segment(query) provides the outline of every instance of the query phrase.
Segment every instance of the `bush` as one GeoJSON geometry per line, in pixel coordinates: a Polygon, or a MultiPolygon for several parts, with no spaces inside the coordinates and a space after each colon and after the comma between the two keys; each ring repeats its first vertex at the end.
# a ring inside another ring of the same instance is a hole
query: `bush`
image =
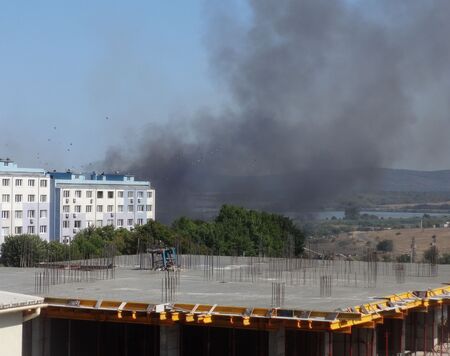
{"type": "Polygon", "coordinates": [[[409,263],[411,260],[411,256],[408,254],[404,254],[397,256],[396,261],[400,263],[409,263]]]}
{"type": "Polygon", "coordinates": [[[444,253],[439,259],[439,263],[442,264],[450,264],[450,254],[446,253],[444,253]]]}
{"type": "Polygon", "coordinates": [[[439,261],[439,254],[437,249],[435,246],[431,246],[430,248],[424,251],[423,258],[424,262],[431,263],[438,263],[439,261]]]}
{"type": "Polygon", "coordinates": [[[376,249],[381,252],[392,252],[393,250],[393,241],[391,240],[382,240],[377,244],[376,249]]]}

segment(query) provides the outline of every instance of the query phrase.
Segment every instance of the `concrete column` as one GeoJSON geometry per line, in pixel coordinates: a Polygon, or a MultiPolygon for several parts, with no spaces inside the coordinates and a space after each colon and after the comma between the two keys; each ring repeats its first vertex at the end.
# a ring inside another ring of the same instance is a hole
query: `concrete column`
{"type": "Polygon", "coordinates": [[[180,326],[177,324],[173,325],[167,326],[160,326],[160,356],[179,356],[180,352],[180,326]]]}
{"type": "Polygon", "coordinates": [[[353,349],[353,355],[366,356],[376,356],[377,342],[376,337],[376,333],[375,329],[371,328],[353,328],[352,332],[354,336],[353,349]]]}
{"type": "Polygon", "coordinates": [[[332,354],[330,347],[330,345],[332,349],[332,342],[333,334],[330,332],[324,332],[323,335],[323,345],[322,349],[323,351],[321,356],[328,356],[332,354]]]}
{"type": "Polygon", "coordinates": [[[284,356],[285,354],[285,344],[286,340],[285,335],[285,329],[283,328],[279,328],[281,329],[273,330],[269,331],[269,356],[284,356]]]}
{"type": "Polygon", "coordinates": [[[370,354],[367,356],[377,356],[377,344],[378,340],[377,339],[377,334],[376,329],[372,329],[367,331],[371,334],[369,334],[369,337],[371,337],[371,345],[372,347],[373,348],[369,349],[370,354]]]}
{"type": "Polygon", "coordinates": [[[404,319],[397,319],[393,320],[393,326],[391,331],[390,329],[391,335],[391,343],[393,343],[396,355],[403,355],[405,354],[406,330],[406,320],[404,319]]]}
{"type": "Polygon", "coordinates": [[[23,323],[22,311],[18,312],[13,312],[0,315],[0,354],[3,356],[22,356],[22,329],[23,323]]]}
{"type": "Polygon", "coordinates": [[[42,317],[38,317],[30,321],[31,325],[31,356],[50,356],[50,334],[51,330],[50,323],[50,319],[42,317]]]}
{"type": "Polygon", "coordinates": [[[417,312],[415,316],[416,322],[411,325],[412,328],[416,328],[411,332],[411,336],[415,334],[414,340],[416,344],[416,351],[431,351],[438,342],[439,332],[438,326],[440,322],[441,316],[439,308],[431,308],[426,312],[417,312]]]}

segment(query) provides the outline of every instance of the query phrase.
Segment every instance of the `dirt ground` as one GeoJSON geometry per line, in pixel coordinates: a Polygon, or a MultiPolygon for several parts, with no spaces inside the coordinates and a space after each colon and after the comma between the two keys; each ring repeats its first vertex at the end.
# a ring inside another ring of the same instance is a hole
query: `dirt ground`
{"type": "Polygon", "coordinates": [[[417,228],[412,229],[397,229],[378,231],[344,233],[335,238],[323,240],[318,243],[311,245],[311,249],[322,252],[333,251],[338,254],[353,255],[361,254],[368,248],[376,248],[377,243],[383,240],[393,240],[393,255],[397,255],[410,253],[411,249],[412,238],[415,238],[416,251],[417,257],[421,258],[423,252],[429,248],[433,240],[432,237],[436,235],[436,245],[440,254],[445,253],[450,253],[450,228],[427,228],[423,229],[417,228]]]}

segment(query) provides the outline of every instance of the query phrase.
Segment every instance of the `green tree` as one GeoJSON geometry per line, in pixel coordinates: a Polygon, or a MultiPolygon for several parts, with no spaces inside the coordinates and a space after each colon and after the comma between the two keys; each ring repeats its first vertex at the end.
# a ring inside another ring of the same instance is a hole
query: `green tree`
{"type": "Polygon", "coordinates": [[[2,263],[7,266],[18,267],[31,267],[43,260],[46,254],[46,242],[40,239],[39,236],[23,234],[25,235],[7,236],[1,247],[2,263]]]}
{"type": "Polygon", "coordinates": [[[65,244],[63,244],[57,241],[52,241],[46,244],[46,250],[44,259],[45,259],[51,262],[68,260],[70,255],[69,252],[69,246],[65,244]]]}
{"type": "Polygon", "coordinates": [[[352,204],[345,207],[344,214],[344,219],[347,220],[358,220],[360,217],[360,209],[355,205],[352,204]]]}

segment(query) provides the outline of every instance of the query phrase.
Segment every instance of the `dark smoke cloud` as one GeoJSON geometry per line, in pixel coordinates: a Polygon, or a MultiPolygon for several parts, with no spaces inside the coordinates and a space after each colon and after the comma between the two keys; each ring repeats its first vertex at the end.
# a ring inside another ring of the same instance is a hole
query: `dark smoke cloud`
{"type": "Polygon", "coordinates": [[[448,106],[450,57],[449,29],[450,1],[422,1],[266,0],[248,0],[252,20],[237,21],[237,14],[225,11],[223,6],[209,5],[208,12],[210,20],[206,40],[215,77],[230,92],[231,104],[218,115],[203,112],[190,120],[173,120],[165,126],[148,128],[130,165],[112,151],[106,162],[107,166],[129,171],[152,181],[157,190],[159,217],[166,221],[180,214],[194,215],[195,208],[203,204],[213,207],[225,201],[280,210],[311,208],[336,195],[361,185],[368,186],[377,180],[377,167],[392,166],[398,160],[408,161],[408,149],[419,141],[424,149],[415,151],[427,156],[434,146],[428,138],[441,136],[441,129],[430,129],[426,120],[448,126],[448,106]],[[433,93],[445,91],[438,108],[433,105],[433,93]],[[423,127],[428,129],[426,142],[422,139],[423,127]]]}

